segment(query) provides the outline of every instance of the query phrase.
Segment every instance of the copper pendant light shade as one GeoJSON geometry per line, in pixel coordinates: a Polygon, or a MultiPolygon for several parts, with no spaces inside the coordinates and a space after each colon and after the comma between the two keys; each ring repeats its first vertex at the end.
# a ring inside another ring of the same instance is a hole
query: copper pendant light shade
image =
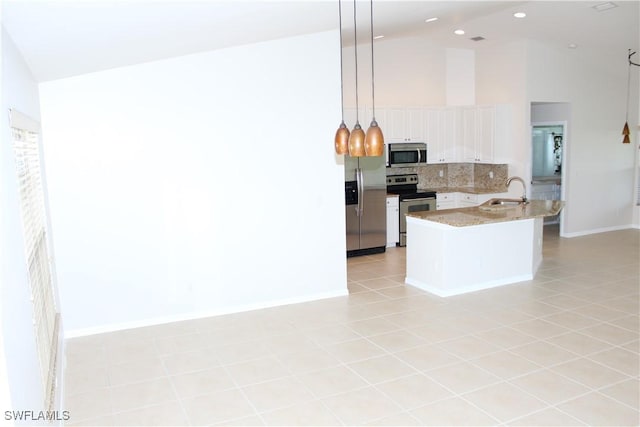
{"type": "Polygon", "coordinates": [[[623,137],[623,143],[628,144],[630,143],[630,130],[628,124],[628,122],[625,122],[622,133],[623,137]]]}
{"type": "Polygon", "coordinates": [[[336,133],[335,138],[335,149],[337,155],[343,155],[348,153],[350,133],[343,120],[336,133]]]}
{"type": "Polygon", "coordinates": [[[378,125],[374,118],[371,123],[366,133],[365,138],[364,146],[365,150],[367,156],[382,156],[384,152],[384,139],[382,131],[378,125]]]}
{"type": "Polygon", "coordinates": [[[348,146],[349,154],[352,157],[359,157],[366,156],[365,145],[365,134],[360,125],[358,121],[354,127],[351,133],[348,146]]]}

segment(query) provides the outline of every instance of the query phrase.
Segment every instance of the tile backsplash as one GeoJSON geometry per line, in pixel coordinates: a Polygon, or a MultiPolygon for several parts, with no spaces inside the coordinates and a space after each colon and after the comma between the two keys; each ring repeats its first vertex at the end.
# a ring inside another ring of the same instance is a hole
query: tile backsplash
{"type": "Polygon", "coordinates": [[[506,182],[508,178],[508,165],[504,164],[474,164],[473,179],[475,188],[492,189],[497,189],[503,192],[507,192],[506,182]]]}
{"type": "Polygon", "coordinates": [[[425,189],[449,187],[470,187],[484,189],[495,189],[497,193],[506,191],[506,181],[508,177],[508,164],[455,163],[444,163],[416,167],[398,168],[387,168],[387,175],[395,175],[413,173],[419,174],[419,188],[425,189]]]}

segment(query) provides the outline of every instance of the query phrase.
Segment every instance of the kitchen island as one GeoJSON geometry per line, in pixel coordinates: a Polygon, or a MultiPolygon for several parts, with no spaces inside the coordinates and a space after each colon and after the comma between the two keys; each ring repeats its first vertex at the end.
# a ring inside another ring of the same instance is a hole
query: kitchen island
{"type": "Polygon", "coordinates": [[[414,213],[407,214],[406,283],[442,297],[450,296],[532,279],[542,261],[543,217],[557,215],[565,204],[557,200],[532,200],[525,204],[502,205],[490,200],[482,205],[473,207],[414,213]]]}

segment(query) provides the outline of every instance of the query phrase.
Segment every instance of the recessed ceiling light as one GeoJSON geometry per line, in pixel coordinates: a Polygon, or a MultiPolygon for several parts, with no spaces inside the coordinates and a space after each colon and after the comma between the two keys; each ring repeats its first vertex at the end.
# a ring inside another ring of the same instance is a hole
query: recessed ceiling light
{"type": "Polygon", "coordinates": [[[577,44],[573,43],[572,43],[568,45],[568,48],[572,49],[576,49],[578,47],[577,44]]]}
{"type": "Polygon", "coordinates": [[[524,18],[526,17],[526,13],[522,12],[517,12],[512,15],[516,18],[524,18]]]}
{"type": "Polygon", "coordinates": [[[465,33],[465,31],[461,29],[458,29],[454,31],[454,34],[459,35],[464,35],[465,33]]]}
{"type": "Polygon", "coordinates": [[[471,37],[470,40],[478,42],[478,41],[482,41],[486,39],[485,38],[481,36],[474,36],[476,37],[471,37]]]}
{"type": "Polygon", "coordinates": [[[428,23],[436,21],[440,18],[437,17],[431,17],[433,18],[429,18],[424,21],[427,23],[428,23]]]}
{"type": "Polygon", "coordinates": [[[595,10],[600,12],[614,8],[618,7],[616,6],[618,5],[612,2],[603,2],[605,3],[601,3],[594,6],[593,7],[595,10]]]}
{"type": "Polygon", "coordinates": [[[378,35],[373,38],[375,39],[381,39],[385,37],[384,35],[378,35]]]}

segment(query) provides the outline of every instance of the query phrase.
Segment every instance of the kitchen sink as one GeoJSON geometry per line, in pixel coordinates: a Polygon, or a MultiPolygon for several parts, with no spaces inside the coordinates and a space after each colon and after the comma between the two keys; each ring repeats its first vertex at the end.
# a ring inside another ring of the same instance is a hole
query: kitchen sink
{"type": "Polygon", "coordinates": [[[492,211],[498,210],[520,206],[523,206],[529,202],[521,198],[514,199],[510,198],[493,198],[484,203],[479,206],[479,209],[483,210],[492,211]]]}

